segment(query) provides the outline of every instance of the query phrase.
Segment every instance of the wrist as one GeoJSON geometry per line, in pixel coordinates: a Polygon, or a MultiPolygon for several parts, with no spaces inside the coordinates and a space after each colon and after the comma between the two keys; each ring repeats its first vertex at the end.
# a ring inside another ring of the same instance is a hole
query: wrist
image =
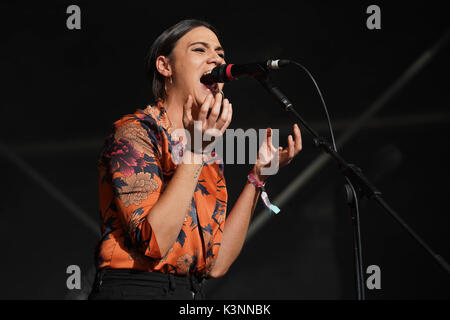
{"type": "Polygon", "coordinates": [[[268,177],[267,175],[262,175],[261,172],[260,167],[259,169],[256,165],[252,168],[251,172],[255,178],[256,179],[263,184],[265,183],[268,177]]]}
{"type": "Polygon", "coordinates": [[[261,191],[260,195],[262,200],[267,208],[272,212],[276,214],[280,212],[280,209],[276,206],[271,203],[267,194],[265,187],[265,181],[263,176],[259,174],[257,178],[255,175],[254,170],[252,170],[249,174],[247,178],[248,179],[248,183],[253,184],[256,189],[261,191]]]}
{"type": "Polygon", "coordinates": [[[192,164],[203,165],[203,154],[192,151],[188,149],[187,148],[184,152],[183,157],[183,161],[181,161],[185,164],[192,164]]]}

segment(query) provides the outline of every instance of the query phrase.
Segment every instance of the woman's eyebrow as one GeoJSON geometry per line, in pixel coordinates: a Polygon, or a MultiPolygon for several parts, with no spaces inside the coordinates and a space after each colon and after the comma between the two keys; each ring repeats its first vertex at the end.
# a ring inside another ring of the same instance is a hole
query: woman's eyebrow
{"type": "MultiPolygon", "coordinates": [[[[190,46],[201,44],[202,45],[209,48],[211,46],[208,43],[200,41],[196,41],[198,42],[194,42],[189,45],[190,46]]],[[[217,51],[223,51],[224,53],[224,49],[220,46],[218,46],[214,49],[217,51]]]]}

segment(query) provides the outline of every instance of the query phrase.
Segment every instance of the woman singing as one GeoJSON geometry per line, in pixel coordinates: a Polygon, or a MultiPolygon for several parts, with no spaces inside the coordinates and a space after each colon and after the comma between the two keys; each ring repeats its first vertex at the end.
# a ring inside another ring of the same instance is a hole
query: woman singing
{"type": "Polygon", "coordinates": [[[287,148],[275,149],[272,144],[270,128],[266,132],[266,138],[259,151],[259,156],[238,199],[231,209],[227,202],[227,192],[222,163],[215,161],[215,152],[205,152],[206,144],[195,146],[188,137],[214,129],[219,135],[224,133],[232,120],[232,104],[222,94],[223,84],[204,85],[199,79],[215,67],[225,63],[224,54],[216,29],[206,22],[195,20],[184,20],[166,30],[155,40],[148,54],[148,71],[153,80],[153,92],[155,103],[126,116],[114,123],[112,132],[106,140],[98,162],[99,174],[99,200],[102,236],[96,251],[97,275],[89,299],[199,299],[203,297],[201,289],[204,279],[221,277],[225,274],[242,249],[251,218],[260,194],[260,187],[268,176],[262,174],[262,169],[271,165],[271,161],[278,161],[279,168],[288,164],[301,149],[301,135],[298,126],[294,124],[293,135],[289,135],[287,148]],[[201,125],[194,125],[194,121],[200,121],[201,125]],[[279,157],[270,156],[277,152],[279,157]]]}

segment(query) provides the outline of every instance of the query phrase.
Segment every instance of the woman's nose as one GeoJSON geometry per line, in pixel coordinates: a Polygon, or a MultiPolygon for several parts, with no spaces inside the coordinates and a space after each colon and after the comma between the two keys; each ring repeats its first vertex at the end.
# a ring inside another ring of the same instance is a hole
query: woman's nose
{"type": "Polygon", "coordinates": [[[217,65],[220,65],[224,63],[224,60],[218,53],[214,52],[210,54],[208,61],[208,63],[213,63],[217,65]]]}

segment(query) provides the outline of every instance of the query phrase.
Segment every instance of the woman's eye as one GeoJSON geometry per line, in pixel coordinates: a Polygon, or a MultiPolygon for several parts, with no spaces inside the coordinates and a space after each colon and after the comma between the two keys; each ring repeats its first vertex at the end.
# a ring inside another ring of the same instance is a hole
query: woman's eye
{"type": "MultiPolygon", "coordinates": [[[[200,52],[205,52],[205,49],[203,48],[194,48],[193,51],[200,52]]],[[[223,53],[218,53],[219,56],[223,59],[225,58],[225,54],[223,53]]]]}

